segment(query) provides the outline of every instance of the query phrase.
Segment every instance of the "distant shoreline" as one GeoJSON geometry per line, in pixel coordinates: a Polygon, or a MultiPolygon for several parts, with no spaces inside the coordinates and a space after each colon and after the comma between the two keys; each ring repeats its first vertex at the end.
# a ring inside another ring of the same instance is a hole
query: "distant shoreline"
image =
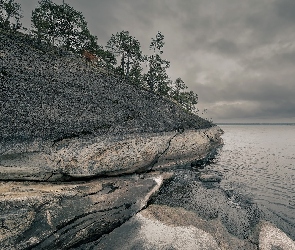
{"type": "Polygon", "coordinates": [[[295,123],[216,123],[214,124],[221,125],[284,125],[295,126],[295,123]]]}

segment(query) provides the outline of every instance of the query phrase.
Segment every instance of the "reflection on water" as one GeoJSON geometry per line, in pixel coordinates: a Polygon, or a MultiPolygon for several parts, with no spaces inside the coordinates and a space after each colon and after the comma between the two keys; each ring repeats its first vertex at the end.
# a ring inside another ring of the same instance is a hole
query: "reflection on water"
{"type": "Polygon", "coordinates": [[[253,198],[258,204],[276,214],[293,226],[295,226],[295,130],[295,126],[279,125],[219,125],[226,132],[223,136],[224,144],[217,157],[207,168],[221,172],[223,175],[223,179],[221,185],[224,189],[229,190],[234,189],[253,198]]]}

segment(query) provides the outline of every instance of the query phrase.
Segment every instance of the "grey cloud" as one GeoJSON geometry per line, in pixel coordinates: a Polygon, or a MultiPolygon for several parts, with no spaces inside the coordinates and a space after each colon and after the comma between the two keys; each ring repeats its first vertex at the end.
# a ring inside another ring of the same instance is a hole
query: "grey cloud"
{"type": "Polygon", "coordinates": [[[276,0],[275,4],[274,8],[275,7],[276,12],[281,18],[294,23],[295,21],[295,2],[292,0],[276,0]]]}
{"type": "MultiPolygon", "coordinates": [[[[165,0],[161,1],[155,0],[116,0],[100,1],[90,0],[86,1],[72,0],[64,0],[82,12],[88,22],[90,29],[98,38],[100,44],[105,45],[111,35],[122,30],[127,30],[141,42],[143,50],[147,54],[150,40],[160,30],[165,36],[164,57],[172,62],[169,71],[173,81],[176,77],[182,77],[191,90],[199,94],[199,107],[208,108],[208,113],[214,120],[252,118],[265,117],[273,120],[293,117],[295,123],[295,106],[293,101],[295,94],[295,73],[294,69],[295,59],[295,32],[294,28],[295,14],[295,2],[291,0],[251,0],[243,1],[221,0],[210,1],[206,0],[165,0]]],[[[27,0],[21,3],[25,10],[28,16],[37,0],[27,0]]],[[[28,26],[30,18],[26,17],[25,25],[28,26]]],[[[62,0],[53,0],[58,3],[62,0]]]]}
{"type": "Polygon", "coordinates": [[[231,55],[231,54],[235,54],[239,52],[239,49],[237,45],[232,41],[227,40],[223,38],[221,39],[219,39],[211,43],[210,44],[211,48],[214,50],[219,53],[231,55]]]}
{"type": "Polygon", "coordinates": [[[259,81],[258,79],[255,81],[250,79],[246,79],[239,82],[233,82],[225,84],[221,83],[220,82],[220,86],[213,85],[198,85],[194,88],[199,94],[205,102],[210,102],[213,97],[216,102],[223,102],[230,101],[228,102],[243,101],[261,101],[270,100],[274,102],[279,102],[286,99],[291,101],[295,95],[294,82],[291,80],[281,83],[273,82],[272,79],[264,79],[259,81]]]}

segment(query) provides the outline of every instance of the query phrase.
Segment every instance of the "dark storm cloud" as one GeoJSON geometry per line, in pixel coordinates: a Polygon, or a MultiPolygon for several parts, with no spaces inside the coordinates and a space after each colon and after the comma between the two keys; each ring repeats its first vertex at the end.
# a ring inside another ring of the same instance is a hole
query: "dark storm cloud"
{"type": "MultiPolygon", "coordinates": [[[[209,117],[216,121],[228,119],[268,119],[274,121],[287,120],[295,122],[295,104],[293,100],[295,95],[295,70],[295,0],[251,0],[243,1],[221,0],[160,0],[120,0],[96,1],[64,0],[69,4],[83,13],[89,25],[91,32],[98,36],[98,40],[102,45],[106,44],[111,35],[122,30],[127,30],[141,42],[144,52],[148,53],[149,40],[160,30],[165,36],[165,44],[163,57],[171,61],[171,67],[168,72],[172,79],[182,77],[191,90],[196,91],[199,95],[199,109],[207,108],[209,117]]],[[[37,0],[27,0],[21,3],[26,12],[25,15],[29,15],[37,0]]],[[[24,23],[29,27],[29,17],[24,23]]],[[[53,2],[61,4],[62,0],[53,2]]]]}
{"type": "Polygon", "coordinates": [[[275,8],[277,13],[281,18],[291,22],[295,23],[295,2],[292,0],[277,0],[275,3],[275,8]]]}

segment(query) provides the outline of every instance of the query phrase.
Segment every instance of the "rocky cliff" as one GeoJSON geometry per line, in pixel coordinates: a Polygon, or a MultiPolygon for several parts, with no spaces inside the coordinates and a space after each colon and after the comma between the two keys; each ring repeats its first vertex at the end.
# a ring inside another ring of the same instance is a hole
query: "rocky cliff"
{"type": "Polygon", "coordinates": [[[174,160],[179,159],[185,164],[191,161],[205,156],[207,148],[212,146],[215,142],[219,143],[220,130],[207,121],[195,115],[185,112],[180,106],[169,100],[143,89],[139,89],[118,78],[101,73],[99,69],[85,64],[84,60],[76,55],[65,53],[61,54],[56,51],[48,51],[42,47],[40,48],[30,39],[20,34],[16,35],[9,35],[1,33],[1,90],[0,94],[1,114],[0,126],[1,132],[0,138],[1,146],[0,151],[1,179],[10,180],[44,180],[48,181],[67,180],[79,177],[89,177],[146,171],[152,169],[155,164],[159,166],[159,157],[168,159],[160,159],[161,164],[166,167],[177,164],[174,160]],[[178,144],[177,148],[186,147],[178,154],[177,149],[167,151],[171,144],[178,144]],[[189,147],[196,142],[197,138],[201,139],[203,147],[189,147]],[[195,150],[199,150],[201,154],[194,154],[195,150]],[[205,129],[202,136],[199,129],[205,129]]]}
{"type": "MultiPolygon", "coordinates": [[[[169,249],[193,249],[197,247],[201,249],[257,249],[259,244],[263,247],[281,247],[280,243],[269,241],[266,228],[274,228],[269,224],[264,224],[254,206],[248,205],[241,208],[230,208],[230,201],[218,187],[219,176],[206,173],[202,175],[197,170],[199,164],[209,158],[222,143],[220,128],[201,118],[185,111],[173,101],[132,85],[116,76],[107,74],[98,68],[86,65],[82,57],[45,45],[41,45],[22,34],[9,34],[0,29],[0,211],[0,249],[169,249]],[[203,181],[215,184],[204,187],[203,181]],[[182,174],[177,173],[176,169],[184,169],[182,174]],[[191,177],[186,180],[187,172],[191,177]]],[[[280,239],[287,239],[287,246],[293,247],[293,242],[283,235],[280,239]]]]}

